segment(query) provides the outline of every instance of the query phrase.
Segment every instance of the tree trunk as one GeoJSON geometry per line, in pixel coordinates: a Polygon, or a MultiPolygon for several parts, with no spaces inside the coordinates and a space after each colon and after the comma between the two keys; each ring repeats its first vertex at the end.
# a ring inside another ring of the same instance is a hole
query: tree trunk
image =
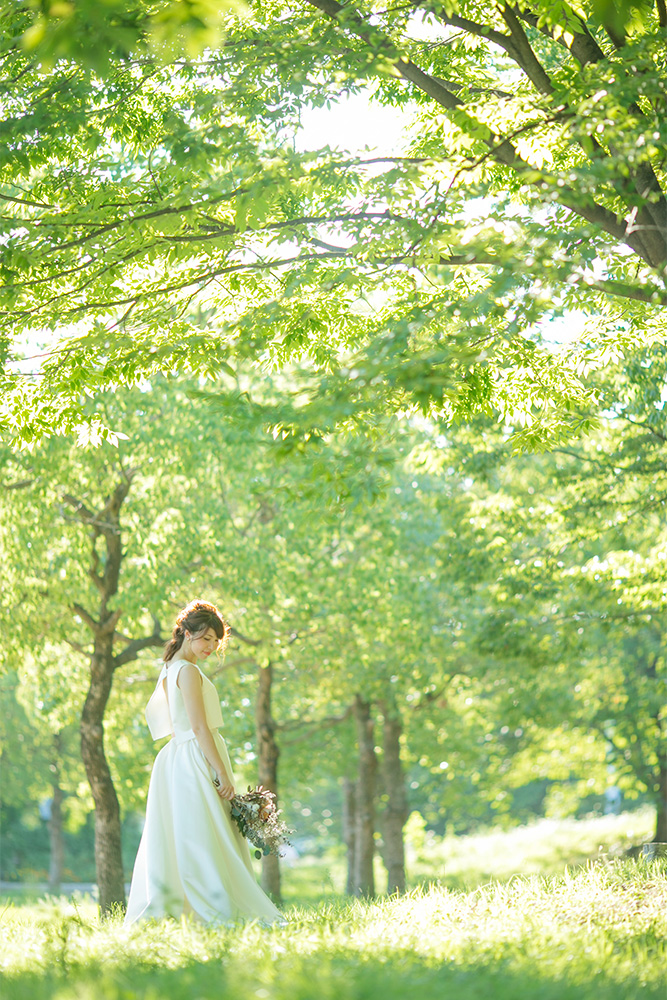
{"type": "Polygon", "coordinates": [[[659,756],[658,800],[657,805],[656,825],[654,838],[654,842],[659,843],[667,843],[667,758],[659,756]]]}
{"type": "Polygon", "coordinates": [[[109,605],[117,595],[123,555],[120,522],[120,510],[130,488],[131,477],[124,475],[99,511],[90,510],[82,500],[63,493],[63,501],[72,507],[78,520],[90,529],[91,559],[88,574],[99,595],[99,615],[98,620],[79,604],[71,606],[75,619],[85,623],[93,634],[93,650],[90,660],[90,682],[80,721],[81,749],[83,762],[95,805],[95,852],[98,901],[101,913],[106,914],[118,907],[125,908],[125,896],[121,846],[120,809],[104,749],[104,718],[116,665],[113,647],[115,630],[121,613],[120,609],[110,610],[109,605]],[[96,545],[101,536],[104,541],[104,555],[101,560],[96,545]]]}
{"type": "Polygon", "coordinates": [[[64,796],[60,783],[60,771],[61,737],[58,733],[54,738],[54,758],[52,766],[54,770],[54,776],[52,782],[52,795],[51,812],[48,825],[50,849],[49,880],[49,892],[58,893],[61,887],[64,858],[64,848],[62,824],[62,803],[64,796]]]}
{"type": "Polygon", "coordinates": [[[387,894],[401,893],[405,892],[405,862],[403,828],[408,816],[407,793],[403,768],[400,758],[400,737],[403,729],[399,715],[385,708],[384,713],[383,742],[383,771],[384,789],[388,799],[383,821],[384,859],[388,875],[387,894]]]}
{"type": "MultiPolygon", "coordinates": [[[[256,727],[258,754],[259,783],[275,794],[277,804],[278,784],[278,763],[280,751],[275,738],[276,725],[272,716],[271,699],[271,691],[273,679],[273,668],[270,661],[266,666],[259,668],[258,689],[256,704],[256,727]]],[[[281,905],[281,876],[278,856],[271,854],[263,857],[261,883],[263,888],[271,897],[276,904],[281,905]]]]}
{"type": "Polygon", "coordinates": [[[375,821],[375,799],[377,762],[374,743],[374,725],[370,710],[370,704],[357,694],[354,705],[359,753],[359,770],[356,799],[355,873],[354,886],[354,895],[372,897],[375,893],[373,866],[375,821]]]}
{"type": "Polygon", "coordinates": [[[346,892],[349,896],[355,894],[356,858],[356,782],[345,776],[343,782],[343,839],[347,849],[347,877],[346,892]]]}
{"type": "Polygon", "coordinates": [[[61,807],[64,796],[62,790],[58,784],[54,782],[52,786],[52,796],[51,813],[48,826],[49,832],[50,853],[49,876],[49,891],[53,893],[59,893],[61,888],[64,860],[64,846],[62,824],[62,811],[61,807]]]}
{"type": "Polygon", "coordinates": [[[88,574],[99,595],[99,615],[97,619],[78,603],[71,606],[76,621],[85,623],[93,634],[93,650],[90,660],[90,683],[80,722],[82,758],[95,805],[95,858],[100,911],[105,914],[117,907],[126,907],[121,847],[120,809],[104,749],[104,717],[116,668],[135,659],[142,649],[161,644],[159,622],[154,617],[154,630],[151,635],[127,641],[122,653],[114,655],[115,630],[121,613],[120,609],[110,610],[109,604],[117,597],[123,553],[120,511],[130,489],[134,472],[125,472],[101,510],[93,511],[81,499],[62,493],[63,502],[74,509],[76,519],[90,529],[91,559],[88,574]],[[104,540],[105,551],[102,560],[96,547],[100,537],[104,540]]]}
{"type": "Polygon", "coordinates": [[[111,688],[114,666],[112,651],[113,626],[110,634],[104,634],[98,629],[91,665],[91,680],[81,719],[81,746],[83,762],[95,805],[95,858],[100,912],[105,915],[117,906],[125,907],[124,875],[122,863],[120,813],[119,804],[105,753],[103,719],[111,688]]]}

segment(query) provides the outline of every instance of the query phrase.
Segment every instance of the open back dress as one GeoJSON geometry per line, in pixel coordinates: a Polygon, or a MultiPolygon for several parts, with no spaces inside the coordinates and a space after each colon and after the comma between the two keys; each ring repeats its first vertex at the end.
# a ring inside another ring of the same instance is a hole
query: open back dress
{"type": "MultiPolygon", "coordinates": [[[[149,785],[145,824],[135,863],[125,920],[126,925],[146,918],[179,917],[186,913],[206,923],[225,923],[243,919],[256,919],[273,923],[281,914],[256,882],[247,842],[232,819],[229,802],[220,798],[213,785],[214,772],[207,761],[191,727],[181,691],[177,684],[179,671],[189,661],[175,658],[163,667],[155,690],[146,708],[146,719],[154,739],[173,736],[156,757],[149,785]]],[[[230,780],[234,779],[226,743],[217,728],[222,725],[221,707],[215,687],[197,666],[202,678],[202,692],[207,721],[230,780]]]]}

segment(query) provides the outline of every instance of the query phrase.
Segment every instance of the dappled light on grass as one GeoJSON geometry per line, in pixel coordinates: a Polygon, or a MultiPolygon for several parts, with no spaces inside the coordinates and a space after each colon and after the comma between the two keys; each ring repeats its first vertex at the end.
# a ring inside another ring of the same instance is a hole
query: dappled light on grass
{"type": "Polygon", "coordinates": [[[555,874],[562,872],[565,866],[583,866],[588,859],[600,856],[617,857],[634,845],[650,840],[655,824],[655,814],[651,808],[646,808],[617,815],[593,816],[582,819],[566,818],[541,818],[532,823],[506,830],[495,828],[481,831],[465,836],[448,836],[441,838],[429,833],[419,846],[408,844],[408,869],[414,882],[432,879],[436,876],[449,888],[470,889],[492,880],[504,881],[516,875],[555,874]]]}
{"type": "MultiPolygon", "coordinates": [[[[437,883],[449,889],[470,890],[492,881],[504,882],[517,875],[560,874],[566,866],[578,867],[597,857],[618,858],[629,848],[650,840],[655,824],[654,809],[646,807],[617,815],[591,816],[583,819],[565,818],[540,819],[532,823],[507,829],[492,828],[461,836],[452,834],[441,837],[429,830],[415,835],[409,825],[406,831],[408,887],[414,888],[425,883],[437,883]]],[[[289,903],[321,904],[343,894],[346,881],[346,868],[343,853],[336,849],[320,857],[304,856],[283,870],[283,897],[289,903]]],[[[386,885],[386,872],[380,858],[375,856],[375,885],[386,885]]]]}
{"type": "Polygon", "coordinates": [[[418,993],[420,1000],[451,994],[457,998],[541,998],[557,1000],[663,998],[667,923],[667,877],[664,863],[624,862],[600,864],[558,876],[518,878],[506,884],[492,883],[465,894],[435,886],[413,890],[409,895],[370,902],[336,900],[314,908],[290,907],[285,927],[262,928],[255,923],[209,929],[191,922],[159,921],[124,929],[118,917],[101,923],[90,906],[45,902],[29,907],[9,906],[2,916],[7,1000],[138,1000],[145,997],[191,1000],[195,998],[257,997],[261,1000],[333,1000],[341,997],[398,1000],[418,993]]]}

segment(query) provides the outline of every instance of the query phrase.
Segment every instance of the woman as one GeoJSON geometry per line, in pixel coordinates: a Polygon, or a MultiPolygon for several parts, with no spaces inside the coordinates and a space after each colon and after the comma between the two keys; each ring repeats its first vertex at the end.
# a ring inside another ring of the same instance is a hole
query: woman
{"type": "Polygon", "coordinates": [[[255,917],[271,923],[281,914],[257,884],[252,867],[248,845],[231,818],[229,801],[234,795],[234,778],[226,745],[217,728],[222,725],[220,703],[214,686],[196,665],[226,643],[229,629],[214,605],[194,600],[180,612],[164,654],[164,665],[145,713],[153,739],[173,736],[156,757],[149,786],[145,825],[135,864],[125,920],[126,925],[143,918],[179,917],[184,913],[208,923],[255,917]]]}

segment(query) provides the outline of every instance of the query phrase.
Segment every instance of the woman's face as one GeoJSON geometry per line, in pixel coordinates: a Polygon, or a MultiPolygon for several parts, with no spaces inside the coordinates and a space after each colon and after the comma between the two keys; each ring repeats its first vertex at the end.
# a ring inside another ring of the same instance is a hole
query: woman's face
{"type": "Polygon", "coordinates": [[[207,658],[218,649],[220,640],[213,628],[208,628],[204,634],[194,637],[189,635],[190,645],[193,653],[197,659],[207,658]]]}

